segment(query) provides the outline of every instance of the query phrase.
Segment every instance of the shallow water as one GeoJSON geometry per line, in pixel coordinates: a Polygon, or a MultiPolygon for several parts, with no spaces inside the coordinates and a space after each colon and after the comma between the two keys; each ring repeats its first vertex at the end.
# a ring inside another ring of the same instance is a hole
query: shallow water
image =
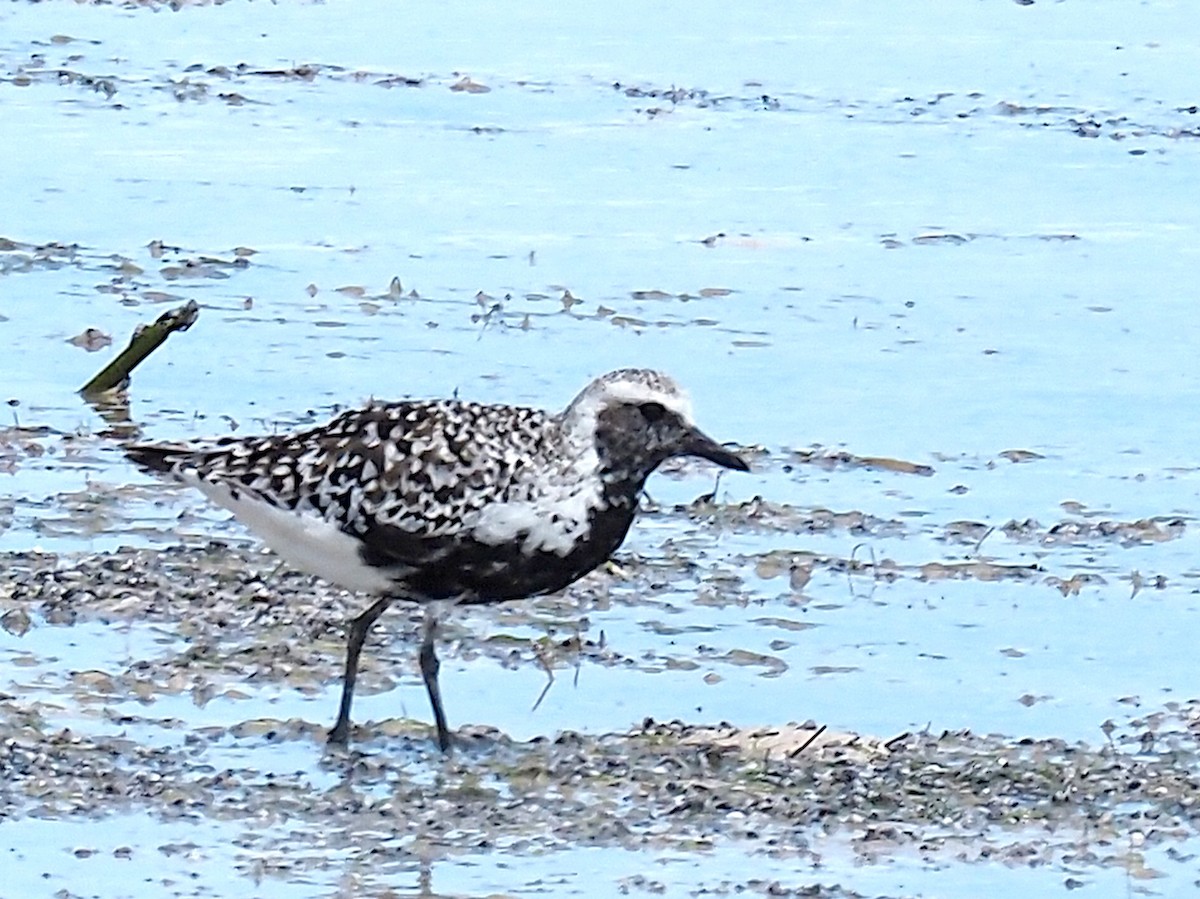
{"type": "MultiPolygon", "coordinates": [[[[0,551],[99,552],[242,536],[196,498],[135,473],[74,391],[125,343],[133,327],[190,298],[202,304],[200,320],[136,372],[130,415],[148,438],[290,428],[371,396],[458,395],[560,407],[594,374],[625,364],[664,367],[691,390],[701,424],[715,436],[762,448],[752,475],[720,478],[715,510],[690,505],[714,483],[700,466],[650,483],[657,511],[635,528],[601,605],[474,610],[460,617],[445,655],[444,686],[452,722],[488,724],[520,740],[566,731],[616,732],[645,717],[754,725],[809,719],[880,737],[927,727],[1101,742],[1101,727],[1195,695],[1190,621],[1196,606],[1198,319],[1191,289],[1200,252],[1196,203],[1200,125],[1190,72],[1200,46],[1200,23],[1187,3],[932,4],[915,11],[856,1],[830,9],[769,2],[749,11],[717,4],[404,7],[372,0],[354,5],[229,3],[205,6],[15,3],[0,10],[0,188],[10,210],[0,232],[0,394],[23,429],[0,432],[0,551]],[[612,659],[555,657],[555,683],[534,711],[546,675],[527,650],[510,664],[500,649],[575,632],[615,652],[612,659]],[[829,459],[833,451],[932,466],[929,476],[829,459]],[[115,344],[92,354],[67,341],[92,326],[115,344]],[[666,585],[646,594],[646,569],[666,585]]],[[[175,742],[190,730],[267,717],[324,723],[334,710],[336,679],[302,690],[267,679],[198,705],[183,696],[64,698],[75,671],[121,677],[143,659],[170,660],[188,643],[170,624],[83,621],[54,628],[36,616],[24,634],[0,631],[0,691],[48,704],[50,719],[85,732],[115,733],[109,712],[183,721],[180,728],[130,725],[146,745],[175,742]]],[[[853,867],[833,853],[835,881],[858,893],[1015,895],[1062,882],[1064,872],[896,858],[853,867]]],[[[432,889],[450,895],[591,889],[585,873],[552,887],[538,881],[593,864],[583,848],[535,865],[460,855],[437,865],[432,889]]],[[[428,717],[409,642],[397,636],[375,650],[392,679],[358,703],[359,720],[428,717]]],[[[693,858],[621,856],[594,864],[661,871],[670,894],[750,877],[719,851],[693,858]]],[[[92,876],[63,848],[42,894],[92,876]]],[[[76,823],[63,819],[20,851],[69,846],[76,823]]],[[[203,826],[197,842],[229,872],[229,835],[203,826]]],[[[256,882],[263,895],[300,895],[311,885],[280,874],[256,882]]],[[[1121,888],[1113,869],[1092,866],[1081,876],[1105,892],[1121,888]]],[[[230,884],[208,880],[183,895],[221,894],[230,884]]],[[[1168,864],[1164,895],[1192,876],[1168,864]]],[[[403,865],[389,885],[419,889],[403,865]]]]}
{"type": "Polygon", "coordinates": [[[731,893],[736,884],[750,883],[749,895],[806,895],[792,890],[808,889],[821,896],[876,895],[916,896],[933,887],[939,895],[979,895],[1023,888],[1039,892],[1050,883],[1072,890],[1087,886],[1103,895],[1122,895],[1146,882],[1120,862],[1136,854],[1149,870],[1186,875],[1186,866],[1162,852],[1114,852],[1107,866],[1082,870],[1064,865],[1041,871],[1000,866],[963,868],[932,857],[902,856],[847,864],[838,860],[847,847],[819,845],[805,859],[754,857],[723,849],[683,853],[582,848],[518,862],[496,864],[495,853],[459,856],[453,863],[428,864],[399,849],[383,853],[372,870],[335,860],[314,867],[306,852],[284,854],[266,846],[283,833],[253,833],[221,823],[185,820],[167,823],[124,815],[102,823],[25,820],[19,842],[11,849],[8,884],[14,895],[51,895],[55,889],[75,889],[85,880],[93,894],[116,897],[158,895],[187,897],[242,895],[285,898],[313,889],[322,895],[479,896],[568,896],[599,899],[617,894],[679,896],[731,893]],[[43,870],[45,845],[62,845],[62,860],[43,870]],[[385,882],[399,892],[379,893],[385,882]]]}

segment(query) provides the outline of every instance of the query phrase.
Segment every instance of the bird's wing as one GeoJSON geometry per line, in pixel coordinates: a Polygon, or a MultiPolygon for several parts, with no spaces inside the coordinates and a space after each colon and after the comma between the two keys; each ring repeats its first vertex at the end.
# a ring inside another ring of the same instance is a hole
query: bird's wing
{"type": "Polygon", "coordinates": [[[548,416],[537,410],[440,401],[376,404],[344,413],[322,427],[277,436],[225,439],[204,447],[193,444],[145,444],[126,447],[127,454],[141,467],[173,475],[200,488],[207,484],[251,494],[279,508],[319,517],[362,541],[365,556],[377,565],[425,565],[473,540],[472,529],[481,509],[491,503],[507,501],[522,489],[520,477],[529,457],[542,450],[548,416]]]}

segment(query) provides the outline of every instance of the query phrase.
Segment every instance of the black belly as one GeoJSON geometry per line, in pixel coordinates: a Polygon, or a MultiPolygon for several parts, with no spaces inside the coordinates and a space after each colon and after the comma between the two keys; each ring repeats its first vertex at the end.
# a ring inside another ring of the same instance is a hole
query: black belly
{"type": "Polygon", "coordinates": [[[565,556],[550,552],[527,553],[520,549],[519,541],[495,546],[472,541],[458,544],[448,549],[436,563],[407,570],[397,576],[398,593],[429,599],[456,599],[466,604],[488,603],[519,599],[559,591],[608,560],[624,539],[632,523],[634,515],[632,508],[611,508],[593,515],[586,538],[565,556]]]}

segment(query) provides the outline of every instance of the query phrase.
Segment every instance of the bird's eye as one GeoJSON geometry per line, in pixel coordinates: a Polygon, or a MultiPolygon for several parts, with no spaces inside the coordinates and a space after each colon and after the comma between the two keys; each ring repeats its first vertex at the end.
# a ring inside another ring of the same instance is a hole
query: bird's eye
{"type": "Polygon", "coordinates": [[[648,402],[640,405],[640,410],[642,415],[648,422],[653,423],[661,420],[668,412],[662,404],[655,402],[648,402]]]}

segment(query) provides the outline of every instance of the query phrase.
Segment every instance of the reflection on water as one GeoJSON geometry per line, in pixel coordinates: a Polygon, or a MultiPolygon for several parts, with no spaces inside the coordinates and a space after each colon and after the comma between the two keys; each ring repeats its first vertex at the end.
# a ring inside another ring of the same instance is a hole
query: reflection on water
{"type": "MultiPolygon", "coordinates": [[[[356,840],[370,840],[377,848],[366,858],[337,849],[347,835],[286,826],[248,827],[240,823],[182,818],[166,821],[126,812],[95,821],[27,820],[0,828],[10,866],[6,881],[15,896],[42,897],[79,891],[116,899],[153,893],[166,896],[406,896],[431,898],[553,895],[596,899],[624,893],[681,897],[730,891],[760,895],[884,896],[959,895],[1020,896],[1043,889],[1049,879],[1070,889],[1089,887],[1106,895],[1122,894],[1132,885],[1155,882],[1162,877],[1192,877],[1185,854],[1126,844],[1111,847],[1099,864],[1083,868],[1069,861],[1038,867],[1015,865],[965,865],[932,853],[898,852],[882,847],[858,852],[836,838],[821,837],[768,854],[747,855],[732,847],[715,846],[698,853],[648,849],[576,848],[538,856],[510,856],[511,863],[496,864],[496,852],[467,853],[443,857],[425,847],[399,845],[383,833],[353,835],[356,840]],[[55,856],[46,857],[44,846],[63,847],[55,856]]],[[[1024,847],[985,841],[967,851],[1017,859],[1024,847]]]]}

